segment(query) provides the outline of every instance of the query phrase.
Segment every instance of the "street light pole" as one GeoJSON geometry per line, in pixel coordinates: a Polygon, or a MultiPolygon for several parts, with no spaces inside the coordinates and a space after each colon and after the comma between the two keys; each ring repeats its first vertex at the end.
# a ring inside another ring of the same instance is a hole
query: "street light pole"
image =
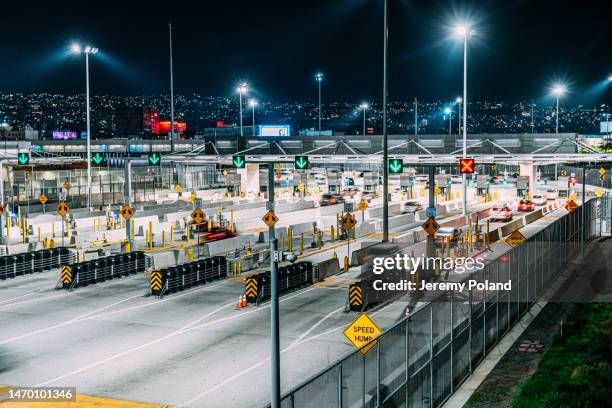
{"type": "Polygon", "coordinates": [[[415,96],[414,103],[414,132],[416,138],[418,135],[418,101],[416,97],[415,96]]]}
{"type": "Polygon", "coordinates": [[[89,53],[86,49],[85,53],[86,67],[86,118],[87,138],[86,142],[87,168],[87,206],[90,211],[92,211],[92,188],[91,153],[91,137],[90,114],[90,97],[89,74],[89,53]]]}
{"type": "MultiPolygon", "coordinates": [[[[269,228],[270,256],[270,279],[271,339],[271,408],[280,408],[280,351],[279,328],[279,304],[277,263],[275,260],[275,253],[278,249],[277,240],[275,236],[274,224],[269,228]]],[[[270,162],[268,166],[268,209],[274,212],[274,202],[275,198],[274,187],[274,163],[270,162]]]]}
{"type": "Polygon", "coordinates": [[[388,0],[384,0],[384,30],[383,63],[383,196],[383,236],[382,241],[387,242],[389,238],[388,223],[388,180],[388,145],[387,122],[388,71],[388,0]]]}
{"type": "Polygon", "coordinates": [[[323,79],[323,73],[319,72],[315,74],[315,79],[318,83],[318,134],[320,137],[321,133],[322,111],[322,99],[321,92],[322,88],[321,83],[323,79]]]}
{"type": "Polygon", "coordinates": [[[556,97],[556,132],[554,133],[558,134],[559,132],[559,94],[557,94],[556,97]]]}
{"type": "Polygon", "coordinates": [[[362,103],[360,106],[360,107],[363,111],[363,129],[362,133],[365,137],[366,131],[366,110],[368,109],[369,105],[366,103],[362,103]]]}
{"type": "Polygon", "coordinates": [[[257,102],[253,99],[252,98],[249,102],[249,104],[252,108],[252,135],[255,136],[255,107],[257,104],[257,102]]]}
{"type": "Polygon", "coordinates": [[[169,54],[170,76],[170,117],[171,123],[170,136],[171,152],[174,152],[174,132],[175,128],[174,123],[174,97],[173,74],[173,59],[172,36],[172,25],[173,24],[169,23],[169,54]]]}
{"type": "Polygon", "coordinates": [[[242,91],[240,91],[239,94],[240,115],[240,132],[241,140],[243,137],[243,110],[242,95],[242,91]]]}

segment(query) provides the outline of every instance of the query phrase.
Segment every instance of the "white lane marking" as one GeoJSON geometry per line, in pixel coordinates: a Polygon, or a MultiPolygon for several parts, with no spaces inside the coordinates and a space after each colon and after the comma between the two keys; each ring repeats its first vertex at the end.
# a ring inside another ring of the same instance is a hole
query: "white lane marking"
{"type": "Polygon", "coordinates": [[[35,294],[40,292],[48,290],[49,289],[40,289],[40,290],[29,292],[25,294],[15,297],[7,299],[1,300],[0,299],[0,304],[6,303],[11,301],[35,294]]]}
{"type": "MultiPolygon", "coordinates": [[[[15,306],[22,304],[35,302],[39,301],[52,299],[65,296],[76,295],[72,292],[66,291],[65,292],[55,295],[43,297],[36,298],[10,304],[0,305],[0,308],[5,308],[15,306]]],[[[112,281],[107,283],[101,284],[92,285],[90,289],[100,288],[108,286],[114,283],[119,283],[129,281],[143,276],[137,275],[132,277],[127,278],[123,278],[118,281],[112,281]]],[[[85,291],[88,288],[85,288],[79,292],[82,293],[89,293],[85,291]]],[[[139,290],[144,289],[144,285],[143,288],[139,288],[139,290]]]]}
{"type": "Polygon", "coordinates": [[[0,341],[0,345],[28,337],[38,334],[44,333],[52,330],[66,326],[70,324],[84,320],[89,316],[103,310],[113,307],[122,303],[128,301],[137,297],[141,297],[141,295],[136,295],[113,303],[79,316],[67,321],[51,326],[31,332],[27,333],[11,338],[0,341]]]}
{"type": "MultiPolygon", "coordinates": [[[[270,307],[269,303],[268,305],[249,311],[203,324],[198,326],[193,326],[183,330],[179,329],[159,338],[143,344],[133,347],[122,352],[108,357],[62,375],[35,385],[36,387],[46,386],[69,377],[76,375],[98,366],[117,359],[156,344],[185,333],[214,324],[221,322],[240,318],[252,313],[263,310],[270,307]]],[[[280,302],[286,301],[315,289],[313,288],[309,288],[292,295],[292,296],[281,299],[280,302]]],[[[225,305],[213,312],[215,312],[227,306],[225,305]]]]}
{"type": "Polygon", "coordinates": [[[344,310],[344,306],[341,307],[329,313],[324,317],[312,326],[307,330],[304,333],[291,343],[291,345],[302,342],[300,341],[307,336],[318,327],[326,320],[332,316],[332,315],[344,310]]]}

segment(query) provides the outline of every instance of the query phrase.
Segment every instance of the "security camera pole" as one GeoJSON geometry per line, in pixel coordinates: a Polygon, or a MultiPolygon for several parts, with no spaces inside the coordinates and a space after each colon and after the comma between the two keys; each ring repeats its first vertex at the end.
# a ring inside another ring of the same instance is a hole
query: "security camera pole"
{"type": "MultiPolygon", "coordinates": [[[[271,304],[271,400],[271,408],[280,408],[280,362],[279,339],[279,298],[278,294],[277,257],[277,240],[275,237],[274,225],[269,227],[270,254],[271,304]]],[[[268,211],[274,211],[274,163],[270,162],[268,166],[268,211]]]]}

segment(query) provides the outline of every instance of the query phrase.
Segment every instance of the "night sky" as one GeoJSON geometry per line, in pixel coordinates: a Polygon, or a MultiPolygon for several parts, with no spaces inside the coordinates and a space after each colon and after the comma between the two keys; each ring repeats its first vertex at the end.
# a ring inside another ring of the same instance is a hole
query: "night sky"
{"type": "MultiPolygon", "coordinates": [[[[66,53],[73,39],[94,44],[103,51],[92,59],[92,93],[138,95],[168,93],[168,22],[172,21],[174,28],[175,87],[177,93],[221,96],[234,94],[236,84],[243,80],[248,81],[259,100],[302,101],[316,99],[315,71],[322,70],[326,76],[323,88],[324,99],[353,102],[381,100],[382,91],[382,63],[383,17],[382,0],[281,0],[168,1],[166,10],[161,8],[162,2],[116,1],[91,1],[74,2],[47,2],[9,1],[3,3],[0,27],[0,92],[48,92],[74,94],[83,92],[84,60],[66,53]]],[[[469,92],[471,98],[514,101],[537,99],[545,95],[554,80],[566,80],[572,93],[567,97],[575,103],[599,103],[612,100],[612,90],[597,86],[612,72],[612,12],[609,1],[520,0],[459,2],[427,0],[390,0],[390,100],[449,100],[462,91],[462,46],[448,32],[454,21],[465,19],[473,21],[477,33],[469,45],[469,92]]]]}

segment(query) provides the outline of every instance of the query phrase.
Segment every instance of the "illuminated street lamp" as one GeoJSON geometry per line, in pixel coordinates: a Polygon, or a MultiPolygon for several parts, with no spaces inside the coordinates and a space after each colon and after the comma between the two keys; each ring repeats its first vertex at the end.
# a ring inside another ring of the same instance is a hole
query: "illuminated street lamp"
{"type": "Polygon", "coordinates": [[[257,101],[254,99],[250,99],[248,103],[249,103],[249,105],[252,109],[252,135],[255,136],[255,108],[257,105],[257,101]]]}
{"type": "Polygon", "coordinates": [[[358,107],[363,110],[363,134],[365,137],[366,131],[366,111],[369,107],[370,106],[366,103],[363,103],[358,107]]]}
{"type": "Polygon", "coordinates": [[[90,112],[90,98],[89,75],[89,56],[98,53],[98,48],[88,45],[83,48],[80,44],[73,43],[70,48],[73,54],[85,54],[86,85],[86,120],[87,136],[86,143],[87,179],[87,207],[92,211],[92,192],[91,155],[91,135],[90,112]]]}
{"type": "MultiPolygon", "coordinates": [[[[462,157],[466,159],[467,153],[467,75],[467,56],[468,40],[474,33],[470,25],[462,23],[454,27],[454,34],[456,38],[463,40],[464,55],[463,68],[463,130],[462,157]]],[[[463,209],[462,213],[465,217],[467,214],[467,184],[466,175],[464,172],[463,177],[463,209]]]]}
{"type": "Polygon", "coordinates": [[[455,101],[457,105],[458,115],[458,133],[460,136],[461,132],[461,106],[463,101],[462,97],[458,96],[455,101]]]}
{"type": "Polygon", "coordinates": [[[241,139],[244,136],[243,131],[243,102],[242,100],[243,94],[247,92],[248,88],[246,83],[243,83],[237,87],[237,91],[239,94],[240,119],[240,135],[241,139]]]}
{"type": "Polygon", "coordinates": [[[559,98],[565,94],[567,90],[565,86],[561,84],[556,84],[552,89],[552,93],[556,98],[556,131],[555,133],[559,134],[559,98]]]}
{"type": "Polygon", "coordinates": [[[321,133],[321,123],[322,113],[321,84],[323,80],[324,76],[324,74],[320,72],[317,72],[314,77],[318,84],[318,134],[320,137],[321,133]]]}
{"type": "Polygon", "coordinates": [[[452,122],[451,124],[452,116],[452,111],[450,107],[446,107],[444,110],[445,115],[447,115],[448,116],[449,126],[448,132],[450,136],[451,135],[452,129],[452,122]]]}

